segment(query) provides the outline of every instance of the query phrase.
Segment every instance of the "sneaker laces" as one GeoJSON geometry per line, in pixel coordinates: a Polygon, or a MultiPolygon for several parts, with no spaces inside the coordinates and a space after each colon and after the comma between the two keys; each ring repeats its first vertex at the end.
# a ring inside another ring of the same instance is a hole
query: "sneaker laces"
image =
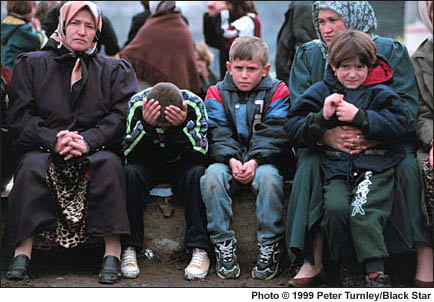
{"type": "Polygon", "coordinates": [[[274,246],[272,245],[260,245],[259,248],[259,261],[264,263],[268,263],[270,260],[274,252],[274,246]]]}
{"type": "Polygon", "coordinates": [[[221,252],[222,258],[224,262],[228,262],[232,261],[233,257],[233,241],[228,241],[221,243],[217,244],[217,246],[220,252],[221,252]],[[227,242],[227,244],[225,247],[225,243],[227,242]]]}
{"type": "Polygon", "coordinates": [[[122,263],[125,265],[132,265],[137,266],[136,252],[135,252],[134,248],[129,247],[125,249],[122,256],[122,263]]]}
{"type": "Polygon", "coordinates": [[[198,249],[195,249],[193,252],[192,258],[190,262],[189,266],[201,267],[203,263],[204,259],[207,254],[205,251],[202,251],[198,249]]]}

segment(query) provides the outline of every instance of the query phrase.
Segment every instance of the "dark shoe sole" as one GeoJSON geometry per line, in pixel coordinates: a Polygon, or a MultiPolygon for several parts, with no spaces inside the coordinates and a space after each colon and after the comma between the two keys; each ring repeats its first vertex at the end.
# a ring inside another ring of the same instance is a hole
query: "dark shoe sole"
{"type": "Polygon", "coordinates": [[[238,273],[237,271],[236,275],[230,275],[226,276],[219,273],[217,266],[216,268],[216,272],[217,276],[223,279],[237,279],[240,275],[240,270],[239,265],[237,265],[238,267],[238,273]]]}
{"type": "Polygon", "coordinates": [[[276,277],[279,272],[279,264],[277,264],[275,271],[270,275],[264,278],[260,278],[254,275],[254,271],[252,269],[252,278],[259,280],[270,280],[276,277]]]}

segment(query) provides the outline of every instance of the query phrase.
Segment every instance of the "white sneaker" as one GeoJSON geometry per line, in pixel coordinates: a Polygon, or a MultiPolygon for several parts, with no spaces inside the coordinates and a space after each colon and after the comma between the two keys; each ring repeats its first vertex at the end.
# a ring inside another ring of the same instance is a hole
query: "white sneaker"
{"type": "Polygon", "coordinates": [[[140,271],[140,270],[137,264],[136,253],[135,248],[131,246],[129,246],[124,250],[122,254],[121,269],[122,274],[124,278],[131,278],[131,279],[135,278],[139,275],[140,271]]]}
{"type": "Polygon", "coordinates": [[[198,248],[195,248],[192,253],[192,258],[189,264],[185,269],[185,278],[188,280],[200,279],[204,279],[207,275],[209,269],[210,263],[210,261],[206,251],[198,248]]]}

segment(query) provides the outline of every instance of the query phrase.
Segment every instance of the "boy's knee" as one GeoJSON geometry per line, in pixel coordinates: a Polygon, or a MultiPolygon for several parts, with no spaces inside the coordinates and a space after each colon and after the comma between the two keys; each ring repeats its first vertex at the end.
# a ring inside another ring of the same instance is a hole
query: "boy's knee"
{"type": "Polygon", "coordinates": [[[200,178],[203,174],[204,175],[206,168],[204,166],[196,165],[198,166],[194,166],[187,171],[186,173],[188,177],[196,178],[200,178]]]}
{"type": "Polygon", "coordinates": [[[260,165],[256,170],[256,175],[255,177],[258,182],[262,184],[267,182],[270,183],[279,183],[282,181],[282,177],[279,173],[278,169],[272,165],[260,165]]]}
{"type": "Polygon", "coordinates": [[[201,178],[200,181],[201,188],[205,189],[209,189],[215,187],[219,184],[223,184],[224,182],[225,175],[227,174],[225,165],[223,164],[217,163],[209,166],[201,178]]]}

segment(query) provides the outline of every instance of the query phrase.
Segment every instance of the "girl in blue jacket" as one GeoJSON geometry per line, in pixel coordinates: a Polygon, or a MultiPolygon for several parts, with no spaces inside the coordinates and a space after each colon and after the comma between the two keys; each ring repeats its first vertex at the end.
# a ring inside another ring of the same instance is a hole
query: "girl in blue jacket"
{"type": "Polygon", "coordinates": [[[290,139],[295,145],[319,149],[321,169],[324,175],[324,216],[321,226],[332,260],[344,265],[353,262],[353,254],[365,270],[367,286],[378,287],[390,286],[389,278],[384,272],[384,261],[388,256],[383,234],[385,226],[392,209],[394,184],[394,166],[403,159],[403,151],[399,145],[395,143],[399,137],[405,134],[408,128],[408,115],[405,105],[391,88],[383,84],[392,79],[392,68],[381,58],[377,56],[377,48],[369,35],[356,30],[338,32],[331,43],[329,51],[329,64],[324,81],[314,84],[297,99],[289,113],[287,128],[290,139]],[[340,125],[349,125],[360,129],[365,137],[378,143],[363,151],[357,150],[343,152],[317,143],[325,131],[340,125]]]}

